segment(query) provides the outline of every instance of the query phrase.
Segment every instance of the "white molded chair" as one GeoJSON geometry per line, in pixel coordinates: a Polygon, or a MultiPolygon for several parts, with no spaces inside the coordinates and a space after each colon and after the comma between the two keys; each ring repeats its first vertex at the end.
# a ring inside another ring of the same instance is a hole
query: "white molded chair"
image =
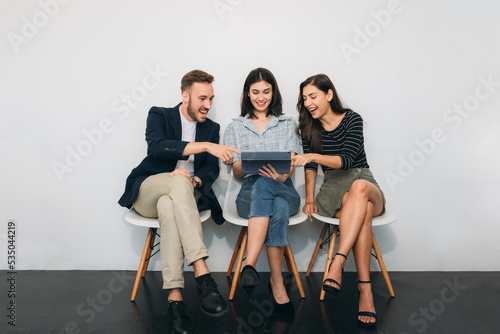
{"type": "MultiPolygon", "coordinates": [[[[241,181],[235,178],[231,173],[226,191],[223,208],[223,215],[226,221],[233,224],[241,226],[241,228],[232,256],[227,273],[228,278],[231,274],[237,257],[238,257],[230,291],[229,300],[233,300],[236,289],[247,244],[247,236],[248,218],[241,218],[238,214],[235,202],[241,186],[241,181]]],[[[303,172],[296,170],[292,175],[292,179],[295,187],[301,197],[301,203],[298,213],[289,219],[289,226],[298,224],[305,221],[307,216],[303,214],[301,209],[304,205],[305,197],[301,195],[305,193],[304,179],[303,172]]],[[[288,270],[295,278],[301,298],[305,298],[304,291],[292,251],[291,246],[287,245],[285,248],[285,258],[288,270]]]]}
{"type": "MultiPolygon", "coordinates": [[[[314,264],[321,245],[322,244],[329,225],[334,225],[330,241],[327,259],[324,273],[323,282],[326,278],[330,264],[333,260],[334,250],[339,224],[339,219],[326,217],[314,213],[313,217],[318,220],[325,223],[321,232],[306,273],[306,276],[309,276],[314,264]]],[[[395,295],[384,262],[373,232],[372,233],[372,245],[376,259],[377,259],[390,294],[394,299],[395,295]]],[[[396,215],[391,211],[386,208],[384,214],[373,218],[372,223],[373,227],[389,224],[395,222],[397,219],[396,215]]],[[[324,300],[325,292],[322,288],[320,295],[320,300],[324,300]]]]}
{"type": "MultiPolygon", "coordinates": [[[[150,258],[156,254],[159,250],[151,255],[153,250],[159,243],[155,245],[154,242],[156,235],[158,235],[157,230],[160,226],[157,218],[147,218],[142,216],[133,208],[125,215],[125,220],[129,223],[138,226],[147,227],[149,228],[137,273],[131,297],[131,301],[134,301],[137,293],[141,278],[145,277],[150,258]]],[[[201,212],[200,213],[200,220],[203,222],[209,219],[211,214],[211,210],[206,210],[201,212]]]]}
{"type": "MultiPolygon", "coordinates": [[[[329,225],[333,225],[333,231],[331,234],[327,259],[324,272],[323,282],[326,278],[330,264],[333,260],[334,250],[337,234],[339,231],[339,218],[331,218],[314,213],[313,217],[321,222],[325,223],[321,232],[306,273],[308,277],[316,260],[319,249],[324,240],[326,232],[327,232],[329,225]]],[[[384,262],[373,232],[372,233],[372,247],[374,251],[390,294],[393,299],[395,296],[384,262]]],[[[372,227],[390,224],[397,220],[397,216],[391,211],[386,208],[385,213],[372,219],[372,227]]],[[[321,172],[317,174],[315,192],[317,193],[323,181],[324,176],[321,172]]],[[[325,292],[322,288],[320,295],[320,300],[324,300],[325,292]]]]}

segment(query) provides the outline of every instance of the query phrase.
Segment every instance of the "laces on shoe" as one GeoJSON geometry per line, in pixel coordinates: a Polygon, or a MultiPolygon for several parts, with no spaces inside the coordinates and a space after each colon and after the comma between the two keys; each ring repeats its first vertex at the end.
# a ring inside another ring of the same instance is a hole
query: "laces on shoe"
{"type": "Polygon", "coordinates": [[[198,285],[201,291],[201,294],[204,296],[211,292],[217,292],[218,294],[217,285],[213,279],[212,277],[207,277],[207,278],[201,281],[198,285]]]}
{"type": "Polygon", "coordinates": [[[172,314],[176,317],[187,314],[185,302],[180,302],[174,301],[169,304],[172,314]]]}

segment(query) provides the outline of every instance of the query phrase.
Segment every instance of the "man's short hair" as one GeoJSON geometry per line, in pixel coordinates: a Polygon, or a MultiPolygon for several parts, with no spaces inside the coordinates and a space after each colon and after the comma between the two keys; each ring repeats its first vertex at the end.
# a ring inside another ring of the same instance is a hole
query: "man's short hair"
{"type": "Polygon", "coordinates": [[[211,84],[214,80],[213,76],[203,71],[199,70],[192,70],[184,75],[181,81],[181,92],[188,91],[190,90],[194,83],[198,82],[203,83],[207,83],[211,84]]]}

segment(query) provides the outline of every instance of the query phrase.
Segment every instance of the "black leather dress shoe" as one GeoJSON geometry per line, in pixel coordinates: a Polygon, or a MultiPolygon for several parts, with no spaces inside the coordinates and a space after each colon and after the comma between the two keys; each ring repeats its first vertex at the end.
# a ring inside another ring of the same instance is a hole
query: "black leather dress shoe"
{"type": "Polygon", "coordinates": [[[211,276],[208,276],[197,282],[197,287],[200,304],[201,309],[206,313],[213,316],[218,316],[224,313],[227,309],[227,305],[225,299],[222,297],[217,288],[217,285],[211,276]]]}
{"type": "Polygon", "coordinates": [[[169,303],[168,309],[171,325],[172,330],[172,334],[191,334],[195,333],[195,327],[193,322],[187,314],[186,309],[184,302],[180,301],[174,301],[169,303]]]}

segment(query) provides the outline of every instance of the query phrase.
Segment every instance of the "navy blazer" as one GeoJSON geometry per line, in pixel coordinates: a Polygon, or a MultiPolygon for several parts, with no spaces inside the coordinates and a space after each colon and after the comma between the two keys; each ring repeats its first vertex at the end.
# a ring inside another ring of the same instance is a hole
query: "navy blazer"
{"type": "MultiPolygon", "coordinates": [[[[159,173],[170,172],[174,170],[178,160],[186,160],[190,157],[181,155],[188,142],[182,141],[181,136],[182,128],[178,105],[173,108],[152,107],[149,112],[147,120],[146,137],[148,147],[147,155],[137,167],[133,169],[126,181],[125,191],[118,203],[124,207],[131,208],[133,202],[136,198],[141,184],[148,177],[159,173]]],[[[197,204],[200,211],[210,209],[212,218],[217,224],[221,224],[225,221],[222,215],[222,209],[212,189],[212,185],[219,175],[220,170],[217,158],[208,153],[204,152],[194,155],[194,167],[195,175],[201,179],[202,185],[198,190],[201,194],[197,204]]],[[[195,141],[219,143],[220,137],[220,125],[208,118],[202,123],[197,123],[195,141]]]]}

